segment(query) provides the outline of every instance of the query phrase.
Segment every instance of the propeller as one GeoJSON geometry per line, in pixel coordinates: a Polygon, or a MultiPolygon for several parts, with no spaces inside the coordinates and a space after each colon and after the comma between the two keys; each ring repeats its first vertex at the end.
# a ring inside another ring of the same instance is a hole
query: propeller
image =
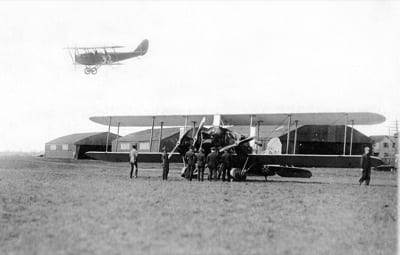
{"type": "Polygon", "coordinates": [[[255,137],[253,136],[251,137],[249,137],[241,140],[237,140],[235,143],[224,147],[219,150],[219,152],[223,152],[230,149],[238,146],[242,144],[250,141],[254,139],[255,137]]]}
{"type": "Polygon", "coordinates": [[[198,138],[198,135],[204,125],[204,124],[206,120],[206,119],[207,118],[203,117],[200,123],[197,131],[194,137],[193,144],[192,143],[193,147],[196,143],[198,138]]]}
{"type": "Polygon", "coordinates": [[[168,158],[169,160],[172,156],[172,155],[179,146],[181,143],[183,138],[188,134],[190,130],[187,130],[178,140],[175,146],[171,152],[169,154],[168,158]]]}

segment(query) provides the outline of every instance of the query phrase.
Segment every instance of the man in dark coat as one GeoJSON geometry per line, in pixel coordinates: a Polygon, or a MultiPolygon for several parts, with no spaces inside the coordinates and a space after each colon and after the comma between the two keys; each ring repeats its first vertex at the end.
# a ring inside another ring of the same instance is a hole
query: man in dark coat
{"type": "Polygon", "coordinates": [[[134,177],[133,176],[133,171],[134,173],[135,180],[137,178],[138,174],[138,154],[136,145],[134,145],[133,144],[132,149],[129,153],[131,169],[130,174],[130,178],[134,177]],[[135,168],[135,173],[134,171],[135,168]]]}
{"type": "Polygon", "coordinates": [[[190,180],[188,181],[192,181],[193,173],[195,169],[196,157],[195,153],[194,152],[192,146],[187,153],[186,151],[185,157],[185,161],[187,162],[186,178],[190,180]]]}
{"type": "Polygon", "coordinates": [[[370,156],[369,151],[370,153],[370,149],[369,147],[365,147],[364,150],[364,154],[362,155],[360,164],[362,169],[362,176],[359,180],[359,184],[361,185],[365,180],[366,185],[369,185],[370,181],[371,169],[371,163],[370,156]]]}
{"type": "Polygon", "coordinates": [[[213,146],[211,149],[211,154],[210,152],[207,156],[206,163],[206,167],[208,167],[209,171],[208,180],[211,181],[213,181],[212,180],[216,174],[216,169],[218,165],[218,153],[217,153],[215,148],[213,146]]]}
{"type": "Polygon", "coordinates": [[[165,147],[163,148],[162,159],[162,163],[163,171],[162,178],[163,180],[167,180],[169,171],[169,160],[167,152],[165,147]]]}
{"type": "Polygon", "coordinates": [[[226,181],[225,180],[227,176],[228,181],[232,180],[231,179],[230,170],[231,170],[232,162],[232,156],[229,150],[225,150],[227,151],[224,151],[221,157],[222,165],[221,163],[222,173],[222,181],[226,181]]]}
{"type": "Polygon", "coordinates": [[[197,154],[196,153],[197,163],[198,174],[197,177],[198,181],[204,181],[204,170],[206,162],[206,158],[204,152],[205,151],[201,148],[197,154]]]}

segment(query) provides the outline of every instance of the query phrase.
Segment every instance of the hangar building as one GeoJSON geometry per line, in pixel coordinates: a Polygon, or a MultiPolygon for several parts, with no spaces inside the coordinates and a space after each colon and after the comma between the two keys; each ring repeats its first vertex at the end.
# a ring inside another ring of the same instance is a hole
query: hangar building
{"type": "MultiPolygon", "coordinates": [[[[71,134],[66,136],[60,137],[50,141],[45,144],[45,157],[48,158],[78,159],[83,159],[88,158],[85,154],[85,152],[90,151],[106,151],[107,135],[108,132],[92,132],[90,133],[81,133],[71,134]]],[[[108,150],[112,149],[111,148],[111,142],[118,137],[116,134],[110,133],[109,137],[109,141],[108,150]]]]}
{"type": "MultiPolygon", "coordinates": [[[[296,154],[310,154],[333,155],[339,155],[343,154],[344,138],[345,129],[343,125],[339,126],[323,125],[305,125],[298,128],[297,133],[296,154]]],[[[363,154],[365,145],[371,148],[373,141],[367,136],[355,129],[353,129],[353,135],[351,139],[352,128],[347,126],[346,134],[346,155],[350,155],[350,145],[352,142],[351,155],[358,155],[363,154]]],[[[291,130],[289,138],[289,153],[293,153],[294,149],[294,142],[295,131],[291,130]]],[[[282,154],[286,153],[287,131],[286,134],[279,137],[282,143],[282,154]]]]}
{"type": "Polygon", "coordinates": [[[148,151],[156,152],[160,151],[161,148],[166,147],[167,151],[171,151],[175,146],[179,138],[180,128],[163,128],[162,130],[161,147],[160,144],[160,129],[154,129],[152,142],[150,151],[150,143],[151,129],[149,129],[129,134],[113,141],[112,144],[112,151],[117,152],[115,151],[122,152],[130,151],[133,145],[137,145],[138,151],[150,152],[148,151]]]}
{"type": "MultiPolygon", "coordinates": [[[[304,125],[297,128],[296,154],[338,155],[343,155],[344,126],[318,125],[304,125]]],[[[286,154],[287,126],[276,127],[278,126],[261,126],[258,140],[260,145],[259,150],[260,153],[268,149],[269,143],[272,142],[282,147],[277,150],[283,154],[286,154]],[[281,143],[275,142],[277,137],[281,143]]],[[[150,151],[150,143],[151,129],[130,134],[117,140],[113,141],[113,151],[115,151],[118,145],[118,151],[129,151],[133,144],[138,144],[138,151],[150,151]]],[[[179,138],[179,128],[164,128],[161,141],[161,147],[159,147],[159,139],[160,129],[154,129],[152,146],[151,151],[155,152],[166,145],[167,151],[171,151],[179,138]]],[[[371,146],[373,141],[369,137],[354,129],[352,141],[352,155],[357,155],[362,154],[365,146],[371,146]]],[[[234,126],[229,129],[247,136],[249,135],[249,126],[234,126]]],[[[290,132],[289,151],[290,154],[294,152],[294,140],[295,132],[293,127],[290,132]]],[[[350,149],[351,131],[351,127],[347,127],[346,146],[346,154],[349,155],[350,149]]]]}

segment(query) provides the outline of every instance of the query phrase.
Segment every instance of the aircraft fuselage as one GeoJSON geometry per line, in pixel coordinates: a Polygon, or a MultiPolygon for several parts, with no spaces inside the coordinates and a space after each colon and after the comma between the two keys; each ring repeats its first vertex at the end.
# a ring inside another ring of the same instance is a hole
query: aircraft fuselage
{"type": "Polygon", "coordinates": [[[110,53],[95,53],[92,52],[88,53],[84,53],[75,55],[75,59],[76,63],[83,64],[81,65],[93,66],[97,65],[110,64],[132,58],[137,56],[137,54],[133,52],[110,53]]]}

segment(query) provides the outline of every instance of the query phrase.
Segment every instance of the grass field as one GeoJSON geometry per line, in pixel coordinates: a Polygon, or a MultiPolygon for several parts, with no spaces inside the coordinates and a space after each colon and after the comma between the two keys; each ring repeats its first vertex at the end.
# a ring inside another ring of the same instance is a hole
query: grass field
{"type": "Polygon", "coordinates": [[[162,182],[159,164],[139,164],[139,179],[133,180],[128,178],[128,164],[91,161],[57,161],[28,157],[0,157],[0,254],[396,254],[397,226],[397,177],[393,173],[372,171],[372,181],[370,187],[358,185],[359,169],[311,169],[314,176],[310,179],[286,179],[279,177],[271,177],[269,182],[264,182],[262,178],[250,177],[249,181],[238,183],[206,182],[202,183],[186,181],[179,177],[178,165],[172,166],[169,182],[162,182]]]}

